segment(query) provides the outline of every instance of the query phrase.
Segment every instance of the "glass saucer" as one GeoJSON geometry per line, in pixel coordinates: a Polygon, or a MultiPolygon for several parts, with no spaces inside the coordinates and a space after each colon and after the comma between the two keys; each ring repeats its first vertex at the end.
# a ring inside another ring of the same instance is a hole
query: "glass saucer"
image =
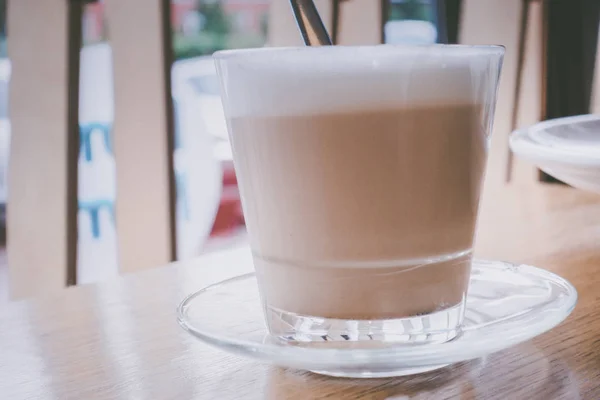
{"type": "Polygon", "coordinates": [[[510,347],[546,332],[564,320],[572,311],[577,301],[577,292],[571,284],[557,275],[536,267],[493,261],[474,260],[473,264],[464,322],[460,334],[451,341],[439,344],[396,344],[388,342],[373,342],[373,346],[356,348],[331,348],[336,342],[313,343],[308,347],[283,341],[270,335],[264,323],[263,310],[254,273],[249,273],[208,286],[186,297],[178,307],[178,319],[181,326],[192,335],[209,344],[229,352],[286,367],[300,369],[333,376],[366,378],[400,376],[430,371],[450,364],[474,359],[510,347]]]}

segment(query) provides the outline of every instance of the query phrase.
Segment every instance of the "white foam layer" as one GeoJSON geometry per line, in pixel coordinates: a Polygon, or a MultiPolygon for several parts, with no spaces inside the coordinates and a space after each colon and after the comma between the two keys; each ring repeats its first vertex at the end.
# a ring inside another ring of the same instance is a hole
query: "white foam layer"
{"type": "Polygon", "coordinates": [[[222,94],[227,117],[320,114],[324,113],[371,109],[453,103],[478,104],[489,98],[489,91],[494,90],[504,49],[499,47],[439,46],[388,46],[352,47],[334,46],[336,47],[262,49],[220,52],[214,56],[222,82],[222,94]]]}

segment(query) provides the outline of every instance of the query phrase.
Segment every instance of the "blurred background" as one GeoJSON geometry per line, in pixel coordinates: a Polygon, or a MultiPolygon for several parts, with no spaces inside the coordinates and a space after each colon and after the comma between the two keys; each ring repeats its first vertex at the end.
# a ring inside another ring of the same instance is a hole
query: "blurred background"
{"type": "MultiPolygon", "coordinates": [[[[474,44],[502,44],[508,48],[500,92],[491,160],[504,166],[493,170],[491,179],[506,182],[553,181],[530,165],[513,159],[506,143],[511,130],[546,118],[600,111],[600,101],[595,95],[599,82],[594,67],[598,53],[598,2],[502,0],[318,0],[317,5],[336,43],[351,45],[384,43],[403,44],[459,43],[474,44]]],[[[215,250],[239,246],[245,242],[244,222],[212,54],[219,50],[300,44],[300,37],[294,24],[287,0],[171,0],[161,12],[166,16],[169,43],[165,48],[170,81],[168,85],[172,123],[166,133],[174,138],[171,145],[174,181],[176,241],[175,258],[182,260],[215,250]]],[[[114,121],[120,110],[114,103],[119,89],[114,83],[114,46],[108,1],[81,1],[79,74],[78,79],[77,236],[76,269],[68,267],[66,282],[80,284],[101,281],[121,272],[119,253],[124,242],[118,236],[116,208],[119,166],[115,159],[114,121]]],[[[10,285],[22,286],[8,281],[23,279],[19,272],[10,273],[5,250],[8,193],[18,180],[17,173],[11,174],[13,181],[8,186],[8,167],[11,156],[11,126],[9,92],[12,77],[20,74],[11,61],[11,26],[40,23],[39,15],[29,22],[25,13],[11,14],[20,21],[8,21],[9,10],[17,1],[0,0],[0,191],[2,243],[0,254],[0,301],[7,300],[10,285]]],[[[149,4],[137,0],[141,11],[120,18],[119,23],[134,33],[149,4]]],[[[160,45],[155,38],[136,35],[140,47],[129,44],[130,57],[146,55],[147,41],[160,45]]],[[[34,227],[45,222],[33,219],[18,222],[34,227]]],[[[32,289],[16,291],[24,293],[38,290],[40,285],[33,284],[32,289]]],[[[38,43],[28,43],[33,52],[38,43]]],[[[36,159],[28,159],[32,167],[36,165],[36,159]]],[[[37,205],[44,208],[43,195],[37,205]]],[[[21,267],[9,265],[15,271],[21,267]]]]}

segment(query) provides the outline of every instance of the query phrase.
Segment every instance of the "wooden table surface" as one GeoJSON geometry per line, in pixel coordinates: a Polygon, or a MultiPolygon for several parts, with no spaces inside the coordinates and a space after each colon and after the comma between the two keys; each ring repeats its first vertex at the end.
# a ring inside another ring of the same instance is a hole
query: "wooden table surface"
{"type": "Polygon", "coordinates": [[[391,379],[363,380],[334,379],[303,372],[282,369],[233,356],[211,348],[189,336],[176,324],[175,307],[186,294],[209,282],[244,268],[234,260],[244,257],[246,249],[217,253],[192,262],[167,266],[100,284],[67,289],[52,296],[9,304],[0,310],[0,399],[297,399],[327,398],[334,399],[370,398],[375,399],[600,399],[600,196],[558,186],[539,186],[529,189],[513,186],[486,190],[477,243],[478,256],[533,264],[554,271],[571,281],[579,291],[579,302],[573,314],[557,328],[529,342],[475,361],[460,364],[419,376],[391,379]]]}

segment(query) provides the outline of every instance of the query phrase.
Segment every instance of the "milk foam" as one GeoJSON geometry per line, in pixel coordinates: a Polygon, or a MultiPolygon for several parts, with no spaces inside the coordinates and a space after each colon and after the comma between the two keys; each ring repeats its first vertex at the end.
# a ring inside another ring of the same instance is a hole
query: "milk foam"
{"type": "Polygon", "coordinates": [[[385,45],[366,47],[315,47],[243,50],[219,52],[215,54],[215,62],[221,78],[221,89],[226,117],[308,115],[362,110],[443,104],[480,104],[490,93],[482,93],[482,88],[495,87],[489,84],[490,79],[497,79],[498,60],[503,54],[502,47],[436,46],[393,46],[385,45]]]}

